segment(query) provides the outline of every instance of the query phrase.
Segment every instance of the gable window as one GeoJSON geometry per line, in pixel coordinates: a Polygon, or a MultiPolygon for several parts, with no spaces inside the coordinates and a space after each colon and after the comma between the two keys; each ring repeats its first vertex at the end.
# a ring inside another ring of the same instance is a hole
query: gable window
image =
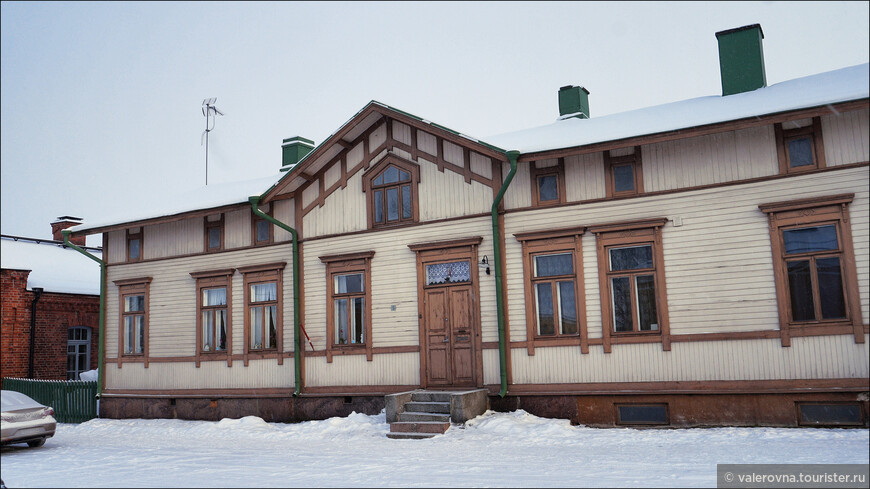
{"type": "Polygon", "coordinates": [[[278,263],[265,265],[239,268],[244,277],[245,303],[245,346],[244,350],[246,366],[249,354],[256,353],[266,353],[277,354],[278,363],[282,365],[283,337],[282,312],[283,302],[282,296],[284,263],[278,263]]]}
{"type": "Polygon", "coordinates": [[[224,247],[224,215],[222,214],[211,216],[207,216],[205,219],[205,248],[206,252],[213,252],[222,250],[224,247]]]}
{"type": "Polygon", "coordinates": [[[418,221],[417,196],[417,184],[419,180],[419,166],[398,156],[390,154],[379,163],[367,171],[363,176],[364,190],[367,194],[369,228],[389,227],[412,223],[418,221]]]}
{"type": "Polygon", "coordinates": [[[532,206],[542,206],[563,203],[565,202],[565,197],[564,158],[538,161],[530,163],[530,178],[532,182],[532,206]]]}
{"type": "Polygon", "coordinates": [[[670,350],[670,345],[661,234],[666,219],[599,226],[589,229],[597,235],[599,274],[601,296],[603,336],[605,351],[609,351],[611,343],[638,341],[630,338],[647,337],[663,342],[663,350],[670,350]]]}
{"type": "Polygon", "coordinates": [[[527,304],[527,341],[529,354],[534,354],[534,346],[581,345],[581,353],[588,353],[588,342],[585,327],[585,302],[583,298],[582,252],[581,241],[584,227],[559,230],[516,234],[516,238],[523,244],[524,269],[527,304]]]}
{"type": "Polygon", "coordinates": [[[853,199],[853,193],[829,197],[761,205],[761,210],[769,215],[781,333],[784,347],[790,345],[790,335],[806,333],[808,329],[846,327],[846,331],[855,335],[857,341],[863,341],[863,328],[857,291],[857,280],[847,206],[853,199]]]}
{"type": "Polygon", "coordinates": [[[226,359],[231,367],[232,337],[232,281],[233,269],[190,273],[192,277],[196,279],[197,295],[197,339],[196,366],[198,367],[203,355],[208,355],[210,359],[219,356],[226,359]]]}
{"type": "Polygon", "coordinates": [[[72,327],[68,329],[67,358],[67,380],[80,380],[80,373],[90,370],[91,329],[87,327],[72,327]]]}
{"type": "Polygon", "coordinates": [[[643,192],[643,185],[641,151],[640,145],[632,148],[624,148],[617,150],[604,151],[605,177],[605,187],[606,197],[619,197],[637,195],[643,192]],[[634,152],[627,153],[630,150],[634,152]]]}
{"type": "Polygon", "coordinates": [[[333,355],[354,349],[363,349],[371,361],[371,313],[370,292],[371,288],[370,261],[375,252],[364,252],[354,254],[325,256],[319,258],[327,267],[327,361],[331,363],[333,355]]]}
{"type": "Polygon", "coordinates": [[[151,278],[119,280],[114,282],[119,288],[120,315],[119,322],[120,327],[118,360],[120,366],[122,362],[131,360],[136,361],[142,359],[148,367],[148,343],[149,289],[151,278]]]}
{"type": "Polygon", "coordinates": [[[775,133],[780,170],[780,174],[789,174],[825,168],[825,160],[820,117],[814,117],[805,119],[775,124],[775,133]]]}
{"type": "MultiPolygon", "coordinates": [[[[273,227],[271,222],[252,213],[252,245],[257,246],[271,244],[273,241],[273,227]]],[[[260,206],[260,210],[266,214],[272,217],[272,205],[271,203],[260,206]]]]}
{"type": "Polygon", "coordinates": [[[141,227],[128,229],[126,232],[127,256],[127,262],[138,261],[142,260],[142,248],[143,240],[141,227]]]}

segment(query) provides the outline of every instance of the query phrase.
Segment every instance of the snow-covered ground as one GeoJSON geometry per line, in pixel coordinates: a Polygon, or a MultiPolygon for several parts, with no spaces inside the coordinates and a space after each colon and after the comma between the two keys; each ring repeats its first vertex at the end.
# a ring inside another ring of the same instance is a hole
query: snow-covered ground
{"type": "Polygon", "coordinates": [[[376,416],[353,414],[347,417],[293,424],[267,423],[260,418],[224,419],[219,422],[168,420],[119,420],[99,419],[81,424],[63,424],[42,449],[2,448],[2,478],[8,487],[391,487],[716,487],[716,463],[868,463],[868,429],[723,428],[707,429],[597,429],[569,425],[569,421],[540,418],[521,411],[502,413],[489,412],[461,426],[452,426],[445,435],[425,440],[395,440],[384,437],[389,429],[383,413],[376,416]]]}

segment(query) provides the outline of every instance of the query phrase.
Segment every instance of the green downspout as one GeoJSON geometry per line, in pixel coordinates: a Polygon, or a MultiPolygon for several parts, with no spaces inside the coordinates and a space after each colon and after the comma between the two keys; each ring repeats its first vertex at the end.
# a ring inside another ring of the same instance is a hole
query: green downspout
{"type": "Polygon", "coordinates": [[[62,230],[64,244],[93,260],[100,264],[100,296],[99,319],[98,358],[98,370],[97,393],[96,398],[100,399],[104,379],[105,335],[105,312],[106,290],[106,263],[102,260],[69,241],[70,230],[62,230]]]}
{"type": "Polygon", "coordinates": [[[512,150],[506,153],[511,167],[505,180],[491,207],[493,238],[493,248],[496,289],[499,348],[500,373],[501,385],[499,396],[504,397],[507,392],[507,369],[505,319],[505,313],[503,297],[503,273],[501,264],[500,237],[500,229],[498,221],[498,209],[504,195],[516,172],[518,159],[520,155],[519,151],[512,150]]]}
{"type": "Polygon", "coordinates": [[[301,392],[301,370],[302,360],[300,352],[302,351],[301,345],[300,316],[299,265],[298,242],[298,236],[295,229],[260,211],[258,207],[261,196],[252,196],[248,198],[251,204],[253,213],[258,216],[289,232],[292,237],[293,277],[294,324],[294,353],[295,387],[294,396],[299,396],[301,392]]]}

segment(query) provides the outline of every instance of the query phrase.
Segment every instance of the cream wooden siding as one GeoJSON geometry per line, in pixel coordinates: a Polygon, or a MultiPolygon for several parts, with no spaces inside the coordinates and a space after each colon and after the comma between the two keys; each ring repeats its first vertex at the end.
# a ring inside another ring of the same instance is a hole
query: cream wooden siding
{"type": "MultiPolygon", "coordinates": [[[[480,214],[488,212],[492,203],[493,195],[491,188],[476,181],[465,183],[464,176],[449,170],[439,171],[436,164],[420,157],[418,161],[420,168],[420,180],[417,191],[420,221],[428,221],[466,215],[480,214]]],[[[365,230],[368,226],[366,196],[362,189],[362,170],[348,179],[346,188],[339,188],[326,198],[322,207],[318,205],[302,218],[305,237],[314,237],[365,230]]],[[[372,165],[377,164],[386,154],[373,160],[372,165]]],[[[401,155],[410,158],[408,154],[400,150],[394,150],[401,155]]]]}
{"type": "MultiPolygon", "coordinates": [[[[531,197],[530,176],[529,163],[517,163],[517,169],[509,187],[504,194],[503,201],[505,209],[525,208],[531,206],[531,197]]],[[[502,163],[502,175],[505,180],[510,172],[510,165],[507,163],[502,163]]]]}
{"type": "MultiPolygon", "coordinates": [[[[290,244],[260,248],[174,259],[109,267],[106,308],[106,350],[108,358],[118,358],[119,288],[112,283],[116,280],[151,277],[149,319],[149,357],[164,357],[193,356],[196,351],[196,281],[189,274],[194,272],[233,268],[279,262],[286,262],[283,275],[283,338],[285,351],[293,351],[293,316],[292,257],[290,244]]],[[[233,353],[243,354],[244,303],[243,276],[237,271],[233,276],[232,289],[232,331],[233,353]]],[[[233,368],[241,366],[241,362],[233,362],[233,368]]]]}
{"type": "Polygon", "coordinates": [[[773,175],[778,173],[778,163],[773,126],[760,126],[751,128],[665,142],[642,146],[642,158],[644,191],[652,192],[712,184],[773,175]]]}
{"type": "Polygon", "coordinates": [[[578,347],[556,347],[535,349],[535,356],[527,356],[524,349],[513,349],[511,357],[513,380],[516,384],[651,382],[656,381],[705,381],[867,378],[870,343],[856,344],[851,335],[792,338],[792,347],[782,347],[779,339],[721,341],[673,343],[671,352],[662,352],[660,344],[636,344],[614,345],[611,353],[606,354],[600,346],[591,346],[589,354],[581,354],[578,347]]]}
{"type": "Polygon", "coordinates": [[[126,230],[121,230],[119,231],[112,231],[108,232],[108,247],[107,260],[109,264],[122,263],[126,261],[126,230]]]}
{"type": "Polygon", "coordinates": [[[369,136],[369,146],[370,150],[375,149],[386,141],[386,123],[381,123],[369,136]]]}
{"type": "MultiPolygon", "coordinates": [[[[295,214],[294,199],[289,199],[287,200],[278,200],[273,203],[274,208],[273,217],[279,221],[284,223],[295,229],[295,214]]],[[[292,240],[292,236],[289,232],[278,226],[273,226],[274,236],[275,242],[283,242],[292,240]]]]}
{"type": "Polygon", "coordinates": [[[473,172],[486,178],[492,178],[492,163],[491,159],[472,151],[470,153],[471,167],[470,167],[473,172]]]}
{"type": "Polygon", "coordinates": [[[572,202],[605,198],[605,182],[603,158],[603,152],[597,152],[580,155],[565,157],[566,200],[572,202]]]}
{"type": "Polygon", "coordinates": [[[197,217],[182,220],[144,226],[143,244],[143,259],[150,259],[204,252],[204,217],[197,217]]]}
{"type": "Polygon", "coordinates": [[[303,190],[302,195],[302,203],[303,207],[307,207],[319,197],[319,186],[316,181],[303,190]]]}
{"type": "Polygon", "coordinates": [[[870,114],[866,108],[861,110],[847,112],[836,115],[821,116],[822,130],[825,149],[826,166],[835,166],[852,163],[867,162],[870,158],[870,114]]]}
{"type": "Polygon", "coordinates": [[[252,242],[251,231],[251,220],[252,212],[249,205],[238,210],[230,211],[225,214],[225,248],[228,249],[251,246],[252,242]]]}
{"type": "MultiPolygon", "coordinates": [[[[492,260],[491,227],[488,217],[418,226],[402,229],[309,241],[304,243],[305,297],[306,329],[317,351],[325,349],[327,304],[326,300],[326,266],[319,260],[320,256],[371,251],[376,251],[371,263],[372,287],[370,296],[372,312],[372,338],[374,347],[406,346],[419,345],[419,331],[416,254],[408,248],[408,244],[482,236],[483,240],[479,249],[479,259],[486,255],[492,260]]],[[[487,275],[480,269],[480,302],[483,332],[483,341],[497,341],[497,321],[495,313],[495,290],[494,275],[487,275]]]]}
{"type": "Polygon", "coordinates": [[[383,354],[374,356],[372,362],[366,361],[366,355],[334,356],[332,363],[327,363],[326,357],[306,357],[306,386],[311,387],[338,386],[416,385],[420,385],[420,353],[407,353],[383,354]]]}
{"type": "Polygon", "coordinates": [[[125,364],[119,369],[116,364],[106,364],[106,385],[107,389],[146,389],[153,390],[176,389],[234,389],[269,388],[288,388],[289,395],[295,387],[294,364],[292,359],[285,359],[284,365],[278,366],[274,360],[251,360],[247,368],[240,362],[234,362],[232,367],[228,367],[226,362],[203,362],[198,369],[194,363],[150,363],[147,369],[141,364],[125,364]]]}
{"type": "Polygon", "coordinates": [[[407,145],[411,145],[412,142],[411,137],[411,127],[405,124],[398,121],[393,121],[391,130],[393,138],[398,141],[407,145]]]}
{"type": "MultiPolygon", "coordinates": [[[[512,341],[524,341],[526,336],[521,244],[513,237],[514,233],[662,217],[682,219],[682,225],[677,227],[670,221],[663,229],[663,246],[671,334],[764,330],[779,329],[773,274],[773,262],[767,218],[758,208],[758,204],[855,192],[854,202],[849,206],[859,281],[863,321],[868,322],[870,243],[868,228],[868,169],[864,167],[833,172],[629,200],[509,213],[505,218],[507,287],[512,341]]],[[[594,235],[588,232],[582,241],[588,320],[591,338],[600,336],[601,320],[594,235]]]]}

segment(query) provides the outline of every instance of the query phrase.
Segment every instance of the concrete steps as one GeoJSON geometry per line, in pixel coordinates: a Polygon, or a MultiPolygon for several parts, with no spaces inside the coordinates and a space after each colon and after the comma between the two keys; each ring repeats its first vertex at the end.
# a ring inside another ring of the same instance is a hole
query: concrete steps
{"type": "Polygon", "coordinates": [[[452,392],[444,391],[414,391],[386,396],[385,400],[387,416],[387,420],[390,425],[390,432],[386,437],[394,439],[426,439],[445,433],[452,423],[462,423],[486,411],[489,406],[487,392],[482,389],[471,391],[452,392]]]}

